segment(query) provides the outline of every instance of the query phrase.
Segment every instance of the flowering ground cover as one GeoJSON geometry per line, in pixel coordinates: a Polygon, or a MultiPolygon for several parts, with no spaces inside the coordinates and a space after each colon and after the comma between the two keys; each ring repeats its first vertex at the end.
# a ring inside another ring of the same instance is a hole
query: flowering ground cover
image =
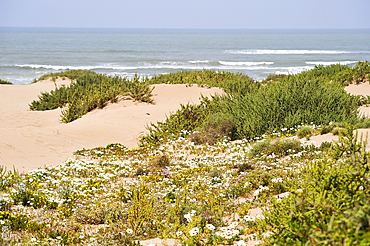
{"type": "Polygon", "coordinates": [[[267,244],[290,242],[296,244],[317,239],[314,235],[327,229],[324,222],[328,217],[332,232],[334,227],[341,227],[344,222],[337,223],[336,216],[343,217],[347,212],[339,213],[344,208],[349,207],[354,217],[351,225],[356,227],[352,234],[361,238],[369,228],[369,223],[364,219],[369,217],[369,207],[360,202],[369,197],[368,164],[363,164],[369,155],[349,136],[342,138],[342,143],[319,149],[312,146],[304,148],[299,145],[294,149],[263,153],[255,150],[261,145],[248,143],[244,140],[230,141],[226,138],[214,145],[197,145],[183,137],[170,140],[161,146],[129,149],[119,144],[111,144],[104,148],[76,151],[77,160],[69,160],[55,168],[47,166],[24,174],[3,171],[1,177],[0,223],[2,244],[27,245],[134,245],[140,240],[155,238],[174,238],[187,245],[202,245],[243,244],[252,239],[258,239],[267,244]],[[357,185],[346,189],[356,189],[345,205],[341,204],[347,193],[343,191],[339,197],[330,190],[338,178],[357,185]],[[322,189],[329,193],[316,199],[312,194],[322,192],[313,179],[307,179],[309,175],[320,180],[320,172],[327,177],[340,164],[342,169],[335,171],[337,176],[322,189]],[[326,200],[325,196],[331,196],[338,200],[337,207],[309,207],[326,200]],[[354,160],[355,164],[348,164],[354,177],[346,177],[341,171],[347,164],[349,160],[354,160]],[[264,215],[252,216],[251,210],[261,208],[264,215]],[[302,211],[297,209],[304,206],[303,199],[310,205],[302,211]],[[322,216],[311,214],[318,208],[322,216]],[[306,218],[305,212],[316,218],[306,218]],[[355,173],[359,164],[361,173],[355,173]],[[282,232],[287,242],[281,238],[282,232]],[[351,206],[352,201],[358,205],[351,206]],[[316,225],[315,219],[321,222],[316,225]]]}

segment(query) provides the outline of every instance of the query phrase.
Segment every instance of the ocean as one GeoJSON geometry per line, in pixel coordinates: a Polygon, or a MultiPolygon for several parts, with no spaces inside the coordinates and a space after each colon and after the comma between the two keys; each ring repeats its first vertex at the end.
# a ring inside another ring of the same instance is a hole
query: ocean
{"type": "Polygon", "coordinates": [[[357,61],[370,61],[370,29],[361,29],[341,30],[277,30],[259,29],[254,30],[208,29],[99,29],[37,28],[20,28],[0,27],[0,79],[4,79],[15,84],[28,84],[44,74],[64,71],[68,69],[86,69],[101,73],[131,78],[136,74],[151,77],[155,75],[185,70],[197,70],[208,69],[233,72],[246,74],[256,80],[263,80],[270,74],[292,74],[311,69],[320,64],[327,65],[338,63],[348,65],[356,65],[357,61]]]}

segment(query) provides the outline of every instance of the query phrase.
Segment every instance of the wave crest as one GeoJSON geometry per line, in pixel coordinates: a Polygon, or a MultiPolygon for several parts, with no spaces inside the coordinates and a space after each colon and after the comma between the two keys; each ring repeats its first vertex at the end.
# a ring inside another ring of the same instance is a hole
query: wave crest
{"type": "Polygon", "coordinates": [[[316,62],[306,62],[306,64],[313,65],[322,65],[326,66],[333,65],[337,64],[346,65],[357,63],[357,61],[336,61],[330,62],[318,61],[316,62]]]}
{"type": "Polygon", "coordinates": [[[232,62],[220,61],[218,62],[222,65],[231,66],[248,66],[265,65],[271,65],[275,63],[273,62],[263,62],[265,61],[261,62],[232,62]]]}
{"type": "Polygon", "coordinates": [[[227,53],[234,54],[238,54],[259,55],[266,55],[264,54],[271,55],[294,55],[315,54],[342,54],[351,53],[353,52],[343,51],[323,50],[277,50],[257,49],[252,49],[250,50],[228,50],[224,51],[227,53]]]}

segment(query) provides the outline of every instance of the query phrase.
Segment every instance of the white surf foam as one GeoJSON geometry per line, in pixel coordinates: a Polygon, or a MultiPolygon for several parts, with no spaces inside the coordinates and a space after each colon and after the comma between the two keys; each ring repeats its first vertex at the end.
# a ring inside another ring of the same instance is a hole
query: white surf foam
{"type": "Polygon", "coordinates": [[[273,62],[232,62],[220,61],[218,62],[222,65],[233,66],[248,66],[265,65],[271,65],[275,63],[273,62]]]}
{"type": "Polygon", "coordinates": [[[189,63],[196,64],[201,63],[199,64],[204,64],[209,63],[209,60],[195,60],[193,61],[188,61],[189,63]]]}
{"type": "Polygon", "coordinates": [[[347,65],[357,63],[357,61],[336,61],[330,62],[319,61],[315,62],[306,62],[306,64],[315,65],[322,65],[327,66],[336,64],[347,65]]]}
{"type": "Polygon", "coordinates": [[[252,67],[250,64],[243,64],[245,65],[240,64],[237,66],[234,64],[228,64],[216,66],[211,66],[208,64],[203,64],[199,63],[195,64],[189,64],[187,65],[182,63],[172,62],[161,62],[156,64],[148,63],[143,63],[136,66],[110,66],[106,65],[102,66],[67,66],[45,65],[35,64],[13,65],[19,67],[27,67],[35,69],[48,69],[57,71],[70,69],[69,70],[81,69],[84,70],[117,70],[122,71],[144,69],[162,69],[185,70],[192,70],[213,69],[220,69],[243,70],[254,70],[269,69],[265,66],[254,66],[258,64],[254,64],[252,67]]]}
{"type": "Polygon", "coordinates": [[[20,65],[16,64],[13,66],[20,67],[27,67],[35,69],[40,69],[40,68],[56,70],[64,70],[71,69],[69,70],[80,69],[84,70],[103,69],[122,69],[122,67],[108,66],[104,65],[100,66],[71,66],[53,65],[35,64],[26,64],[20,65]]]}
{"type": "Polygon", "coordinates": [[[267,54],[274,55],[290,55],[317,54],[339,54],[352,53],[347,51],[342,51],[322,50],[277,50],[257,49],[253,49],[249,50],[228,50],[224,51],[227,53],[236,54],[242,54],[259,55],[263,55],[267,54]]]}
{"type": "Polygon", "coordinates": [[[277,71],[275,71],[275,74],[287,74],[285,75],[292,74],[296,74],[305,71],[309,71],[307,70],[313,69],[313,66],[299,66],[295,67],[277,67],[273,69],[277,71]]]}

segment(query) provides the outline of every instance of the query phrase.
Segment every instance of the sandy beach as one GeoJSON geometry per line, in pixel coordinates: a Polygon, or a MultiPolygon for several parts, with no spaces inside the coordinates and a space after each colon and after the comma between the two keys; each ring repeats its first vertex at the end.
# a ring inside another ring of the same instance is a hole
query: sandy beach
{"type": "MultiPolygon", "coordinates": [[[[221,89],[215,88],[208,89],[195,86],[189,87],[182,85],[155,85],[153,93],[154,104],[141,103],[130,100],[122,100],[117,103],[108,105],[102,109],[96,109],[79,119],[66,125],[59,122],[61,109],[46,111],[30,111],[28,104],[35,100],[41,92],[47,92],[52,90],[56,87],[50,79],[30,85],[0,85],[0,133],[0,164],[11,170],[13,166],[22,171],[28,171],[46,165],[57,165],[73,157],[73,152],[79,149],[105,146],[110,143],[120,143],[128,147],[133,147],[137,145],[140,135],[146,132],[145,126],[151,122],[163,121],[172,112],[176,111],[181,104],[192,103],[197,104],[201,95],[206,96],[223,93],[221,89]]],[[[59,79],[56,82],[57,86],[68,85],[71,81],[59,79]]]]}

